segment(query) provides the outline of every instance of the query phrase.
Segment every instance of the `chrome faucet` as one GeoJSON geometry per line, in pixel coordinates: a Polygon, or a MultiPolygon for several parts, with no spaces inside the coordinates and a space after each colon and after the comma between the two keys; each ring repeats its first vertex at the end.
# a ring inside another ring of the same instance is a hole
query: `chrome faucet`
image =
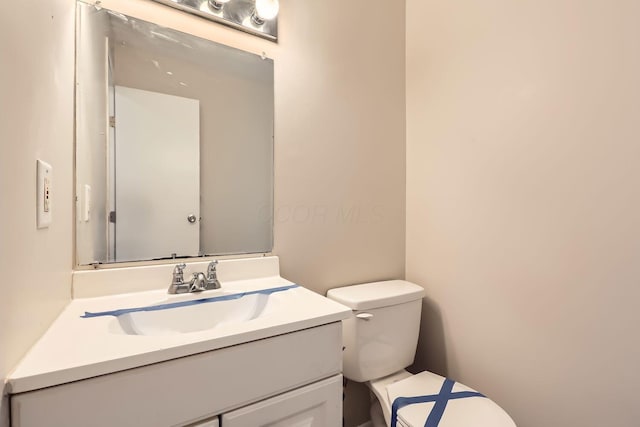
{"type": "Polygon", "coordinates": [[[184,281],[184,269],[186,268],[186,264],[177,264],[174,268],[172,278],[172,282],[167,291],[170,294],[192,293],[215,289],[219,289],[221,286],[217,278],[217,267],[218,261],[214,260],[209,265],[207,271],[207,275],[201,272],[193,273],[191,280],[187,282],[184,281]]]}

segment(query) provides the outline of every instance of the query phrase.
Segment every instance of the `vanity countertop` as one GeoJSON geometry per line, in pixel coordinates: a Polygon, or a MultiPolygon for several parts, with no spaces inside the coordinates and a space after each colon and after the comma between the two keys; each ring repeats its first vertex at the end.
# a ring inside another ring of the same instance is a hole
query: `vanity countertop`
{"type": "MultiPolygon", "coordinates": [[[[271,296],[288,301],[286,308],[275,310],[267,315],[248,321],[202,331],[171,335],[153,336],[128,335],[117,326],[118,319],[113,316],[82,318],[85,312],[102,312],[149,305],[177,298],[184,300],[185,296],[169,296],[165,289],[72,300],[37,343],[32,348],[7,379],[10,393],[20,393],[103,375],[253,341],[343,320],[350,315],[352,310],[298,285],[271,296]]],[[[249,292],[293,285],[293,283],[278,276],[222,282],[222,289],[226,294],[249,292]]],[[[220,295],[219,291],[213,290],[197,294],[191,298],[206,298],[220,295]]]]}

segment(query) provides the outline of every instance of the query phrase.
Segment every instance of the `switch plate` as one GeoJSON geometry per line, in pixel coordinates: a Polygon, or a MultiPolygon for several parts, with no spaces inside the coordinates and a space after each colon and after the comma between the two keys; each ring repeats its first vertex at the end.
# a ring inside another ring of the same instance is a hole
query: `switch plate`
{"type": "Polygon", "coordinates": [[[37,159],[37,192],[36,197],[37,201],[36,205],[37,213],[36,211],[37,229],[48,228],[51,223],[52,219],[52,167],[47,163],[37,159]]]}

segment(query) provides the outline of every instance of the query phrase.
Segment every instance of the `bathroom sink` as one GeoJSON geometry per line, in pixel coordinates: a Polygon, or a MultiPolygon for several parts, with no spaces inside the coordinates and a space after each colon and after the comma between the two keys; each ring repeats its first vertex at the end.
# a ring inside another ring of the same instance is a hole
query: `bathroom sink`
{"type": "Polygon", "coordinates": [[[269,303],[273,299],[271,294],[253,293],[255,294],[232,295],[220,298],[200,299],[182,302],[171,308],[162,308],[160,304],[143,307],[138,311],[127,312],[116,316],[117,322],[124,333],[131,335],[157,336],[183,334],[202,331],[216,328],[226,325],[238,324],[259,318],[267,313],[274,305],[269,303]]]}
{"type": "MultiPolygon", "coordinates": [[[[174,266],[170,265],[132,267],[78,272],[74,284],[74,297],[7,380],[12,393],[24,393],[196,355],[239,346],[306,330],[321,331],[327,325],[352,317],[352,309],[280,277],[278,257],[220,260],[220,288],[195,293],[171,294],[167,292],[168,279],[174,266]]],[[[206,271],[209,262],[203,261],[190,264],[190,271],[206,271]]],[[[341,340],[336,328],[332,326],[334,345],[338,349],[341,340]]]]}

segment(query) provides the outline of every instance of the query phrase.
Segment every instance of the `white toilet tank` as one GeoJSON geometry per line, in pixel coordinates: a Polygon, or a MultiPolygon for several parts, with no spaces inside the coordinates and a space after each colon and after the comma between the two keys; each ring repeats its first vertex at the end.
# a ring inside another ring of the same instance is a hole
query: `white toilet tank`
{"type": "Polygon", "coordinates": [[[352,317],[343,321],[343,341],[345,348],[343,356],[343,372],[346,377],[356,382],[364,382],[380,378],[392,374],[405,368],[413,363],[419,334],[421,308],[424,291],[422,287],[403,280],[391,280],[344,287],[328,290],[327,297],[350,307],[353,311],[352,317]]]}

